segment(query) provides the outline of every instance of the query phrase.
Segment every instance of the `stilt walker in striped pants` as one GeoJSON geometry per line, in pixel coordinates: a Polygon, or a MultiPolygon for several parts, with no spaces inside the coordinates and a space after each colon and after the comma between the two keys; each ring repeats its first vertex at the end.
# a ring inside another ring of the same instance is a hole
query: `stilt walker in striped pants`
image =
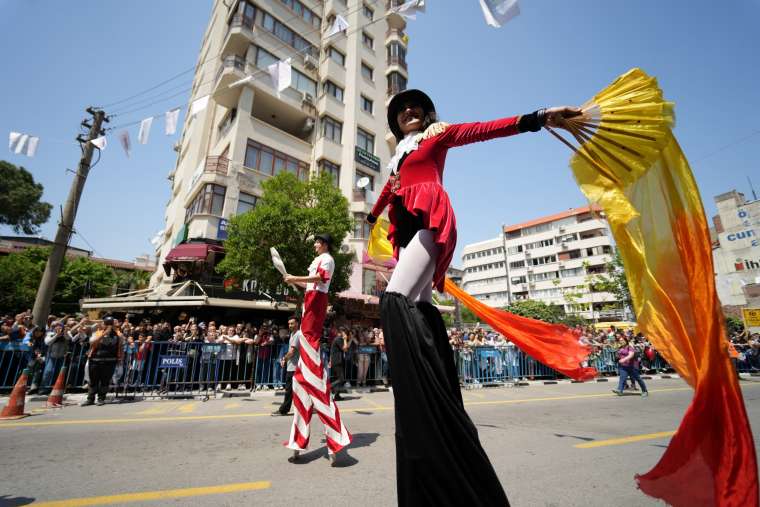
{"type": "Polygon", "coordinates": [[[294,417],[289,439],[285,445],[294,451],[291,461],[297,460],[301,451],[305,450],[309,444],[311,418],[315,411],[324,426],[329,458],[332,466],[336,465],[336,453],[351,442],[351,437],[341,419],[338,408],[331,395],[330,382],[319,352],[319,345],[327,309],[329,284],[335,268],[334,260],[329,252],[332,242],[331,235],[323,234],[316,237],[314,247],[318,255],[309,267],[309,275],[303,276],[284,275],[285,282],[305,288],[304,307],[299,348],[299,359],[293,379],[293,393],[294,417]]]}

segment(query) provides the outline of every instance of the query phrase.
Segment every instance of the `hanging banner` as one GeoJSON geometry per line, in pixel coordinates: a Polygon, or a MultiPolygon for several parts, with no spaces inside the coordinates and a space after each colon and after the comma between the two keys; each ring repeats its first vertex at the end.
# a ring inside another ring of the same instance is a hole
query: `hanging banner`
{"type": "Polygon", "coordinates": [[[517,0],[480,0],[480,4],[486,21],[488,25],[498,28],[513,18],[520,14],[519,4],[517,0]]]}
{"type": "Polygon", "coordinates": [[[140,127],[138,135],[138,142],[143,145],[147,144],[153,120],[153,117],[149,117],[142,120],[140,124],[140,127]]]}
{"type": "Polygon", "coordinates": [[[178,120],[178,116],[181,108],[175,108],[165,113],[165,135],[171,135],[175,134],[177,126],[178,120]]]}

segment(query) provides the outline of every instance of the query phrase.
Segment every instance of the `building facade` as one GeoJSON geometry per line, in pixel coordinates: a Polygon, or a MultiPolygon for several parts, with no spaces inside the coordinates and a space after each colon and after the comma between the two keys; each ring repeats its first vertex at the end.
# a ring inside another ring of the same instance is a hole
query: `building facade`
{"type": "MultiPolygon", "coordinates": [[[[350,292],[372,293],[382,279],[374,265],[362,262],[369,231],[364,219],[387,177],[385,169],[395,142],[385,123],[385,105],[390,96],[406,88],[407,78],[405,20],[397,14],[386,15],[388,9],[400,2],[340,0],[216,0],[202,43],[191,94],[190,103],[208,96],[207,107],[185,119],[175,168],[169,176],[172,193],[165,212],[165,228],[156,251],[160,266],[170,251],[182,242],[194,240],[225,240],[227,220],[254,207],[262,194],[262,181],[286,170],[303,180],[327,171],[349,201],[356,228],[341,249],[356,252],[350,292]],[[291,86],[278,93],[267,70],[268,65],[291,58],[292,76],[291,86]],[[350,24],[348,29],[329,38],[327,34],[339,14],[350,24]],[[370,184],[359,190],[357,180],[367,177],[370,184]]],[[[158,269],[152,279],[154,285],[169,279],[162,269],[158,269]]]]}
{"type": "Polygon", "coordinates": [[[613,242],[609,228],[599,209],[586,206],[527,222],[503,227],[501,235],[493,239],[467,245],[463,249],[464,290],[493,307],[502,307],[520,300],[538,300],[549,304],[562,306],[567,314],[577,314],[587,319],[599,321],[621,320],[624,316],[623,309],[612,309],[620,306],[612,293],[592,291],[588,284],[594,276],[606,273],[606,265],[613,257],[613,242]]]}
{"type": "Polygon", "coordinates": [[[718,213],[713,219],[714,231],[713,255],[717,289],[721,305],[743,307],[756,304],[758,289],[760,289],[760,199],[747,200],[742,193],[733,190],[714,197],[718,213]]]}

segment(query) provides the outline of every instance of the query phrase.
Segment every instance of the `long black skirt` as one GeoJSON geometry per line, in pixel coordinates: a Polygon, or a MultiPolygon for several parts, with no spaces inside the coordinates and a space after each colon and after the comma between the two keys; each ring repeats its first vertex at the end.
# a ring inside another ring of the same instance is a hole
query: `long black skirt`
{"type": "Polygon", "coordinates": [[[414,303],[400,293],[386,292],[381,299],[381,317],[393,388],[395,408],[397,478],[398,505],[403,506],[509,506],[507,497],[485,452],[480,444],[476,428],[464,409],[453,353],[448,341],[445,325],[438,310],[429,303],[414,303]]]}

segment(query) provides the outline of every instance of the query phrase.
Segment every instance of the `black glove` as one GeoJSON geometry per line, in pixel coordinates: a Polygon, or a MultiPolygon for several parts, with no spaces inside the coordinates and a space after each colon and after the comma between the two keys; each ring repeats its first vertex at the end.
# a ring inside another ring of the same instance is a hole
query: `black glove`
{"type": "Polygon", "coordinates": [[[527,131],[536,132],[540,130],[546,124],[546,118],[545,109],[543,108],[532,113],[521,116],[518,122],[518,131],[522,133],[527,131]]]}
{"type": "Polygon", "coordinates": [[[369,224],[373,224],[378,220],[376,219],[378,218],[371,214],[368,214],[366,218],[367,222],[371,223],[369,224]]]}

